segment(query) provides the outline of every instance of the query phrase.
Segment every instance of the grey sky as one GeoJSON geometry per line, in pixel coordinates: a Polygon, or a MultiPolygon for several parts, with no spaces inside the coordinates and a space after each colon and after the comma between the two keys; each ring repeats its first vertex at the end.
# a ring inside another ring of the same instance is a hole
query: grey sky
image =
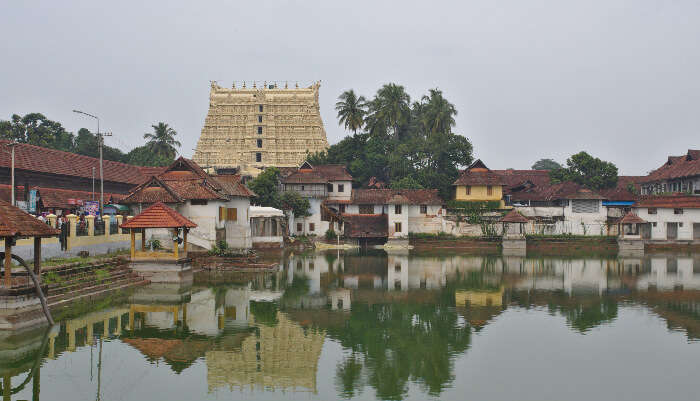
{"type": "Polygon", "coordinates": [[[5,1],[0,8],[0,119],[8,119],[12,113],[41,112],[74,131],[84,126],[94,129],[93,123],[70,112],[75,107],[101,116],[103,128],[115,134],[106,143],[128,149],[143,144],[142,134],[156,121],[166,121],[178,131],[184,156],[191,156],[208,108],[209,79],[226,86],[245,80],[309,83],[321,79],[321,110],[330,144],[347,135],[337,124],[333,107],[339,93],[350,87],[370,98],[383,83],[398,82],[416,99],[435,86],[459,109],[456,131],[471,139],[476,155],[493,168],[526,168],[543,156],[561,161],[582,148],[601,158],[615,162],[623,174],[643,174],[661,164],[669,154],[681,154],[700,145],[700,1],[639,0],[621,1],[506,0],[454,1],[257,1],[218,2],[128,1],[5,1]]]}

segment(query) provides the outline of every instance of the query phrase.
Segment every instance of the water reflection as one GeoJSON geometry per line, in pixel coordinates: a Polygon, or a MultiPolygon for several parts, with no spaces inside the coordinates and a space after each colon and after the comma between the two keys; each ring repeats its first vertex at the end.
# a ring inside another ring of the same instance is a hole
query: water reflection
{"type": "MultiPolygon", "coordinates": [[[[0,363],[5,399],[39,399],[40,371],[57,372],[72,352],[79,358],[90,358],[90,379],[77,375],[95,395],[117,396],[115,388],[100,388],[94,377],[100,378],[103,356],[113,370],[115,353],[102,354],[102,342],[118,349],[117,355],[130,355],[133,350],[143,359],[129,359],[121,369],[109,371],[110,377],[128,377],[146,365],[167,367],[171,375],[152,385],[166,388],[187,382],[191,399],[215,398],[232,391],[253,399],[283,398],[288,391],[305,392],[320,399],[351,398],[361,395],[379,399],[402,399],[414,393],[449,399],[460,398],[449,390],[459,385],[457,361],[468,361],[475,338],[491,325],[509,312],[533,311],[564,320],[570,332],[583,336],[600,327],[616,324],[624,307],[641,308],[664,320],[669,333],[681,332],[691,344],[700,337],[700,256],[672,256],[613,259],[530,258],[463,255],[440,257],[378,251],[363,254],[331,252],[289,256],[281,260],[279,271],[261,274],[201,273],[193,283],[151,285],[76,317],[63,319],[54,329],[0,337],[0,363]]],[[[68,380],[52,380],[49,384],[53,390],[75,391],[68,380]]],[[[134,389],[118,398],[145,399],[145,394],[134,389]]],[[[561,338],[563,349],[572,345],[561,338]]],[[[663,353],[653,343],[648,348],[663,353]]],[[[188,399],[186,395],[175,393],[176,398],[188,399]]]]}

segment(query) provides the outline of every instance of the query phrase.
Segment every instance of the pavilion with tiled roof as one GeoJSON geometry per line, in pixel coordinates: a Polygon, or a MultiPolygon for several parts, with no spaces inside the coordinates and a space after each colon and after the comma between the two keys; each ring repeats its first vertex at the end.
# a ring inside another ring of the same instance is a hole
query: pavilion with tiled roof
{"type": "Polygon", "coordinates": [[[59,235],[60,231],[51,227],[18,208],[4,201],[0,201],[0,239],[4,239],[4,287],[9,289],[12,285],[11,271],[12,247],[18,238],[34,237],[34,269],[37,274],[40,270],[41,252],[41,238],[46,237],[54,237],[59,235]]]}
{"type": "Polygon", "coordinates": [[[618,224],[622,226],[623,229],[619,230],[623,237],[631,237],[629,236],[639,237],[639,224],[646,224],[647,222],[631,211],[629,211],[619,220],[618,224]]]}
{"type": "Polygon", "coordinates": [[[515,209],[511,209],[508,213],[499,219],[503,226],[503,235],[513,234],[524,235],[524,225],[530,221],[528,219],[515,209]],[[508,230],[510,224],[517,224],[519,228],[518,233],[509,233],[508,230]]]}
{"type": "Polygon", "coordinates": [[[188,230],[198,226],[174,210],[168,207],[161,202],[157,202],[127,222],[122,224],[121,228],[131,230],[131,257],[132,261],[138,258],[145,258],[152,259],[153,257],[160,258],[165,256],[161,253],[156,254],[145,252],[145,229],[157,229],[164,228],[173,230],[174,234],[173,254],[167,258],[178,260],[178,249],[180,241],[179,235],[180,229],[183,233],[184,253],[183,257],[186,257],[188,247],[187,236],[188,230]],[[140,253],[136,253],[135,234],[136,230],[142,230],[142,244],[140,253]]]}

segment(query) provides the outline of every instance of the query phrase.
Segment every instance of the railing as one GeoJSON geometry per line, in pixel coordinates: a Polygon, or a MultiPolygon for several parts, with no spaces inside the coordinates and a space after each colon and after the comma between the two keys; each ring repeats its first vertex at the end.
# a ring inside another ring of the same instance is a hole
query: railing
{"type": "Polygon", "coordinates": [[[328,196],[328,193],[326,189],[307,189],[303,190],[291,189],[286,189],[288,190],[284,190],[284,192],[297,192],[303,197],[320,197],[324,198],[328,196]]]}
{"type": "Polygon", "coordinates": [[[88,225],[86,220],[82,220],[84,221],[78,221],[76,224],[76,236],[87,236],[88,234],[88,225]]]}
{"type": "Polygon", "coordinates": [[[110,221],[110,225],[109,230],[110,235],[113,234],[117,234],[119,229],[118,224],[118,223],[115,218],[115,220],[110,221]]]}
{"type": "Polygon", "coordinates": [[[105,224],[104,220],[96,220],[94,224],[94,235],[97,236],[105,235],[105,224]]]}

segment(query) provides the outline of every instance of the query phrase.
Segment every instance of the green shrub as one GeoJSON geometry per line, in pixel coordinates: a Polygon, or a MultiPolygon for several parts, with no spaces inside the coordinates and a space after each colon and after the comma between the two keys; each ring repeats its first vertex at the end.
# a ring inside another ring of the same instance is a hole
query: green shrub
{"type": "Polygon", "coordinates": [[[109,273],[106,271],[108,270],[100,269],[96,269],[95,272],[96,281],[99,283],[103,283],[105,279],[109,276],[109,273]]]}
{"type": "Polygon", "coordinates": [[[325,236],[326,240],[333,240],[337,239],[337,235],[334,230],[330,229],[325,232],[325,236]]]}
{"type": "Polygon", "coordinates": [[[158,250],[162,249],[162,245],[159,239],[153,239],[149,241],[147,245],[148,247],[149,248],[153,250],[158,250]]]}

